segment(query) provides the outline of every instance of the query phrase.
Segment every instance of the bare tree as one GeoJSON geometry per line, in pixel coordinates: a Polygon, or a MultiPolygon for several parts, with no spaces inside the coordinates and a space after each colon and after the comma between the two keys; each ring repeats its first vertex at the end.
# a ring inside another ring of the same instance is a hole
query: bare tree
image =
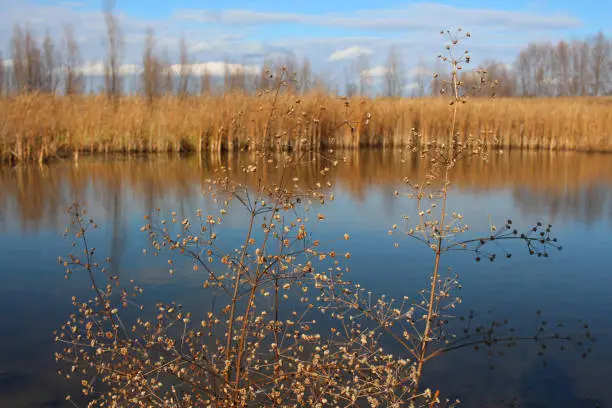
{"type": "Polygon", "coordinates": [[[3,60],[2,66],[3,74],[4,79],[3,84],[4,93],[8,96],[9,96],[11,89],[11,78],[13,66],[12,63],[14,62],[11,60],[3,60]]]}
{"type": "Polygon", "coordinates": [[[473,94],[477,96],[489,97],[493,95],[504,97],[511,97],[517,95],[517,79],[506,64],[500,61],[492,60],[485,60],[477,69],[475,77],[477,81],[476,87],[479,91],[473,94]],[[495,86],[490,89],[490,92],[484,92],[483,83],[495,86]]]}
{"type": "Polygon", "coordinates": [[[81,62],[79,46],[75,38],[73,26],[69,24],[64,27],[64,45],[65,61],[64,92],[66,95],[70,95],[80,93],[83,91],[83,78],[82,73],[78,72],[78,68],[81,62]]]}
{"type": "Polygon", "coordinates": [[[2,52],[0,52],[0,96],[1,98],[4,94],[5,76],[5,64],[2,52]]]}
{"type": "Polygon", "coordinates": [[[430,82],[430,92],[432,96],[441,96],[444,90],[445,75],[440,73],[444,72],[446,67],[444,67],[440,60],[436,60],[434,71],[432,78],[430,82]]]}
{"type": "Polygon", "coordinates": [[[593,95],[597,96],[605,92],[605,85],[611,74],[612,67],[609,65],[612,57],[612,46],[610,42],[606,40],[604,34],[600,31],[592,40],[590,67],[591,74],[593,78],[592,91],[593,95]]]}
{"type": "Polygon", "coordinates": [[[403,69],[399,54],[395,47],[391,46],[387,58],[385,68],[385,75],[384,94],[388,97],[397,97],[402,96],[402,92],[404,84],[403,77],[403,69]]]}
{"type": "Polygon", "coordinates": [[[224,63],[224,88],[226,92],[234,91],[233,92],[239,91],[244,93],[248,92],[247,85],[247,73],[244,64],[230,63],[228,59],[224,63]]]}
{"type": "MultiPolygon", "coordinates": [[[[280,66],[285,68],[285,72],[284,76],[286,84],[285,90],[289,93],[296,93],[298,90],[297,76],[298,74],[297,70],[298,64],[296,60],[295,55],[290,54],[285,57],[285,61],[280,66]]],[[[281,72],[278,72],[279,77],[281,72]]]]}
{"type": "Polygon", "coordinates": [[[569,94],[570,74],[569,70],[570,66],[570,51],[568,43],[564,41],[560,41],[557,45],[554,52],[554,67],[556,67],[555,77],[556,79],[556,94],[559,96],[566,96],[569,94]]]}
{"type": "Polygon", "coordinates": [[[205,96],[211,95],[212,91],[211,75],[210,74],[207,67],[205,66],[200,75],[201,96],[202,95],[207,95],[205,96]]]}
{"type": "Polygon", "coordinates": [[[518,81],[520,85],[520,93],[524,96],[543,96],[549,94],[549,89],[555,81],[553,77],[552,68],[553,63],[551,60],[552,48],[552,44],[538,44],[532,43],[519,53],[515,66],[519,77],[518,81]]]}
{"type": "Polygon", "coordinates": [[[174,74],[172,71],[172,67],[168,55],[167,50],[164,48],[161,60],[161,68],[163,80],[163,90],[166,95],[173,95],[175,87],[174,84],[174,74]]]}
{"type": "Polygon", "coordinates": [[[607,84],[611,78],[612,45],[601,32],[587,41],[573,40],[571,44],[561,41],[554,45],[550,43],[532,43],[520,52],[515,62],[516,78],[518,93],[524,96],[555,96],[602,95],[608,92],[607,84]]]}
{"type": "Polygon", "coordinates": [[[228,92],[232,90],[233,90],[234,84],[234,80],[232,71],[230,67],[230,64],[228,60],[224,60],[224,92],[228,92]]]}
{"type": "Polygon", "coordinates": [[[330,93],[331,91],[331,86],[327,83],[325,79],[325,75],[321,73],[317,74],[313,73],[313,77],[311,83],[312,83],[311,87],[312,89],[316,89],[321,92],[326,93],[330,93]]]}
{"type": "Polygon", "coordinates": [[[350,97],[356,95],[358,90],[355,76],[356,72],[355,71],[354,66],[348,65],[344,67],[345,87],[345,96],[350,97]]]}
{"type": "Polygon", "coordinates": [[[155,53],[155,42],[153,29],[149,28],[147,30],[145,46],[145,50],[143,58],[142,88],[148,103],[152,105],[155,98],[161,94],[162,86],[162,65],[155,53]]]}
{"type": "Polygon", "coordinates": [[[573,96],[584,96],[588,94],[588,85],[590,81],[588,66],[590,50],[589,45],[587,42],[577,40],[573,40],[571,46],[571,56],[572,62],[571,71],[572,77],[570,87],[570,94],[573,96]]]}
{"type": "Polygon", "coordinates": [[[355,64],[355,70],[356,70],[359,82],[359,94],[363,96],[369,93],[370,83],[371,77],[369,71],[370,66],[368,57],[365,53],[358,54],[355,64]]]}
{"type": "Polygon", "coordinates": [[[234,71],[234,78],[235,84],[234,88],[244,93],[248,93],[249,91],[248,83],[247,78],[248,77],[247,66],[245,62],[241,64],[236,64],[234,71]]]}
{"type": "Polygon", "coordinates": [[[43,42],[42,51],[42,91],[50,93],[56,93],[59,81],[58,70],[60,57],[59,53],[54,44],[49,31],[47,31],[43,42]]]}
{"type": "Polygon", "coordinates": [[[546,43],[536,48],[534,64],[536,68],[535,75],[535,83],[536,95],[541,96],[555,96],[559,79],[555,72],[554,66],[555,64],[555,51],[554,46],[550,43],[546,43]]]}
{"type": "Polygon", "coordinates": [[[184,97],[188,95],[189,88],[190,68],[190,64],[187,44],[185,38],[181,37],[179,46],[180,54],[180,61],[179,84],[178,93],[180,97],[184,97]]]}
{"type": "Polygon", "coordinates": [[[299,90],[301,94],[305,94],[311,89],[312,85],[312,71],[310,62],[308,58],[304,57],[300,71],[299,80],[298,78],[299,85],[298,83],[299,90]]]}
{"type": "Polygon", "coordinates": [[[13,83],[19,92],[30,92],[41,89],[42,81],[42,53],[35,39],[29,29],[23,31],[19,26],[15,26],[12,33],[11,42],[13,65],[12,73],[13,79],[13,83]]]}
{"type": "Polygon", "coordinates": [[[13,67],[12,71],[13,79],[13,83],[19,92],[23,92],[27,87],[28,78],[27,77],[27,72],[25,52],[25,40],[23,32],[20,26],[16,25],[13,29],[11,40],[11,51],[13,62],[13,67]]]}
{"type": "Polygon", "coordinates": [[[414,70],[414,81],[415,85],[413,95],[420,98],[426,94],[427,89],[427,80],[430,76],[428,68],[422,56],[419,56],[418,62],[414,70]]]}
{"type": "Polygon", "coordinates": [[[535,49],[534,45],[530,44],[527,48],[520,51],[515,62],[515,68],[518,78],[519,93],[523,96],[534,96],[535,92],[534,88],[535,88],[533,80],[534,76],[533,73],[532,56],[535,49]]]}
{"type": "Polygon", "coordinates": [[[33,91],[42,89],[43,85],[43,67],[42,52],[36,39],[28,28],[25,33],[25,45],[28,76],[28,91],[33,91]]]}
{"type": "Polygon", "coordinates": [[[107,31],[107,59],[105,65],[105,78],[106,94],[116,102],[121,94],[122,86],[122,80],[120,71],[121,63],[121,54],[123,45],[121,29],[114,13],[114,0],[104,0],[104,13],[107,31]]]}
{"type": "Polygon", "coordinates": [[[266,59],[261,70],[259,77],[259,82],[257,88],[262,90],[266,90],[271,89],[273,82],[273,63],[270,59],[266,59]]]}

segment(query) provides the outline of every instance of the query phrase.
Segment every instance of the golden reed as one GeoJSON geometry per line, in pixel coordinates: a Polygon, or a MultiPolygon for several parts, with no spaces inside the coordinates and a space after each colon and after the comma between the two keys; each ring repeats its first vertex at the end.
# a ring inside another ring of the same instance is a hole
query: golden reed
{"type": "MultiPolygon", "coordinates": [[[[83,153],[209,151],[233,150],[237,149],[264,150],[379,147],[432,146],[449,142],[451,110],[445,98],[424,98],[418,99],[354,98],[345,100],[322,93],[313,93],[302,96],[283,94],[273,104],[273,93],[250,96],[239,93],[228,93],[220,96],[160,97],[149,103],[144,97],[122,96],[117,106],[102,95],[63,96],[44,94],[28,94],[0,99],[0,158],[8,162],[45,160],[49,158],[83,153]]],[[[569,98],[475,98],[460,107],[456,128],[460,139],[467,141],[476,138],[493,148],[536,150],[612,151],[612,97],[573,97],[569,98]]]]}

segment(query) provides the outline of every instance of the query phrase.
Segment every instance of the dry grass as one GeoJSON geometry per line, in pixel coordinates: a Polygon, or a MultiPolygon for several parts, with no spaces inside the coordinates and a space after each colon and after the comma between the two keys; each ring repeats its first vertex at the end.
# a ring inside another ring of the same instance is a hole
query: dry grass
{"type": "MultiPolygon", "coordinates": [[[[320,93],[313,93],[302,97],[284,94],[273,104],[273,93],[264,93],[260,96],[229,94],[216,97],[193,97],[182,100],[173,96],[157,98],[151,107],[143,97],[123,97],[116,111],[108,99],[101,96],[83,96],[23,95],[0,100],[0,155],[5,161],[42,160],[60,155],[84,153],[118,152],[215,151],[241,149],[263,150],[336,148],[421,146],[449,143],[451,111],[445,98],[408,99],[354,99],[346,101],[320,93]]],[[[460,139],[478,138],[491,147],[548,150],[612,151],[612,98],[592,98],[520,99],[474,99],[460,107],[456,128],[460,139]]]]}

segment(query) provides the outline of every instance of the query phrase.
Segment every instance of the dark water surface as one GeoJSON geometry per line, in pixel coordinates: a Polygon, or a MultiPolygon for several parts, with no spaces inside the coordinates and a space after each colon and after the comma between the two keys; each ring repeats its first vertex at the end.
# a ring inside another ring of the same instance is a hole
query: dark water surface
{"type": "MultiPolygon", "coordinates": [[[[462,163],[453,171],[450,210],[462,213],[474,232],[487,232],[490,218],[500,224],[511,217],[516,227],[528,227],[538,221],[552,223],[564,250],[539,260],[515,247],[513,259],[476,263],[470,254],[453,255],[446,261],[461,277],[463,303],[458,314],[473,310],[481,315],[510,320],[517,329],[532,333],[536,323],[536,310],[541,309],[548,320],[573,325],[582,318],[588,321],[597,339],[591,354],[583,360],[578,351],[559,352],[552,345],[546,356],[548,365],[544,368],[535,348],[526,345],[512,350],[504,357],[491,360],[483,353],[464,349],[432,361],[426,378],[430,387],[442,390],[444,396],[461,398],[466,406],[579,407],[612,407],[612,171],[612,156],[579,154],[532,154],[511,152],[490,157],[488,164],[473,158],[462,163]]],[[[66,281],[56,257],[70,253],[70,245],[61,236],[68,219],[64,211],[74,200],[87,202],[90,215],[102,226],[91,238],[99,253],[113,257],[117,271],[144,287],[150,299],[196,298],[202,281],[196,274],[170,277],[163,260],[141,254],[147,238],[140,230],[144,214],[156,208],[194,216],[196,210],[216,211],[213,202],[202,195],[203,181],[221,164],[236,168],[240,158],[236,156],[204,161],[161,157],[98,159],[83,159],[78,163],[55,163],[45,167],[0,168],[0,407],[70,407],[63,397],[76,388],[55,374],[53,330],[59,327],[71,311],[70,296],[85,293],[87,282],[79,277],[66,281]]],[[[331,172],[336,199],[323,208],[327,219],[315,231],[323,239],[337,238],[349,231],[352,240],[341,245],[352,252],[351,277],[374,291],[396,297],[415,294],[428,284],[432,255],[413,241],[402,240],[395,249],[396,238],[388,236],[389,228],[415,207],[408,198],[395,198],[393,192],[402,188],[402,177],[417,181],[424,173],[417,160],[390,151],[349,152],[331,172]]],[[[313,180],[328,163],[321,159],[295,169],[301,180],[313,180]]],[[[229,236],[237,239],[245,227],[240,217],[226,219],[229,236]]],[[[271,179],[278,175],[274,169],[260,169],[271,179]]]]}

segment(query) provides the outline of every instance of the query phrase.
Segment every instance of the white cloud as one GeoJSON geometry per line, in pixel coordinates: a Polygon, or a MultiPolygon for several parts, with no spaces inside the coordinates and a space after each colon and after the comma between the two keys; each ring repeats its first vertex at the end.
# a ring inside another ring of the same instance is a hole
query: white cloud
{"type": "MultiPolygon", "coordinates": [[[[205,73],[212,76],[224,76],[226,69],[232,73],[240,73],[252,76],[259,75],[262,69],[257,65],[251,65],[228,63],[216,61],[217,62],[210,62],[191,64],[187,65],[187,69],[194,75],[201,75],[205,73]]],[[[181,64],[176,64],[171,66],[171,70],[176,74],[180,73],[181,69],[181,64]]]]}
{"type": "Polygon", "coordinates": [[[537,29],[565,29],[581,27],[581,21],[570,15],[555,14],[546,15],[517,11],[505,11],[486,8],[463,8],[435,3],[417,3],[402,8],[365,10],[341,13],[309,14],[265,12],[246,10],[180,10],[174,15],[180,19],[196,22],[251,26],[280,23],[287,23],[340,28],[353,28],[389,31],[420,29],[439,29],[442,21],[451,21],[455,24],[474,26],[494,26],[512,29],[522,28],[537,29]]]}
{"type": "Polygon", "coordinates": [[[335,51],[328,58],[329,61],[338,61],[345,60],[354,59],[361,55],[372,55],[373,51],[368,48],[357,46],[353,46],[351,47],[335,51]]]}
{"type": "Polygon", "coordinates": [[[257,56],[261,57],[265,56],[272,51],[273,47],[258,41],[244,41],[242,36],[230,35],[227,36],[219,36],[211,40],[204,41],[194,44],[189,47],[189,51],[193,53],[212,53],[229,54],[245,56],[257,56]]]}
{"type": "Polygon", "coordinates": [[[275,23],[301,22],[307,17],[304,15],[289,13],[283,13],[261,12],[246,10],[205,10],[192,9],[188,10],[180,10],[175,13],[176,17],[183,20],[205,23],[217,23],[235,25],[259,25],[275,23]]]}
{"type": "Polygon", "coordinates": [[[376,67],[366,70],[362,71],[361,74],[366,77],[374,77],[374,78],[378,77],[382,77],[386,75],[388,71],[387,67],[381,66],[376,66],[376,67]]]}
{"type": "Polygon", "coordinates": [[[104,65],[101,61],[95,62],[97,61],[89,61],[81,66],[76,68],[76,72],[82,75],[87,76],[99,76],[104,75],[105,71],[104,65]]]}
{"type": "MultiPolygon", "coordinates": [[[[76,72],[82,75],[87,76],[103,76],[105,73],[105,64],[101,61],[88,61],[80,66],[76,67],[76,72]]],[[[129,75],[140,74],[142,71],[142,67],[138,65],[134,64],[124,64],[120,66],[118,71],[120,75],[129,75]]]]}
{"type": "Polygon", "coordinates": [[[122,75],[127,75],[140,74],[142,71],[142,67],[138,65],[134,64],[122,64],[119,69],[119,73],[122,75]]]}
{"type": "MultiPolygon", "coordinates": [[[[384,77],[388,72],[388,68],[382,65],[380,65],[370,69],[362,71],[361,75],[368,77],[377,78],[384,77]]],[[[432,71],[425,67],[416,66],[409,70],[405,72],[403,76],[406,78],[414,78],[418,76],[427,76],[432,75],[432,71]]]]}
{"type": "MultiPolygon", "coordinates": [[[[252,65],[228,63],[217,61],[211,62],[188,64],[186,66],[189,73],[195,75],[200,75],[207,73],[212,76],[224,76],[227,68],[232,73],[243,73],[250,76],[259,75],[261,68],[257,65],[252,65]]],[[[75,70],[85,76],[103,76],[105,73],[105,67],[103,61],[89,61],[75,70]]],[[[142,66],[137,64],[125,64],[119,67],[119,75],[140,75],[143,71],[142,66]]],[[[181,64],[172,64],[169,68],[173,74],[178,75],[181,71],[181,64]]]]}

